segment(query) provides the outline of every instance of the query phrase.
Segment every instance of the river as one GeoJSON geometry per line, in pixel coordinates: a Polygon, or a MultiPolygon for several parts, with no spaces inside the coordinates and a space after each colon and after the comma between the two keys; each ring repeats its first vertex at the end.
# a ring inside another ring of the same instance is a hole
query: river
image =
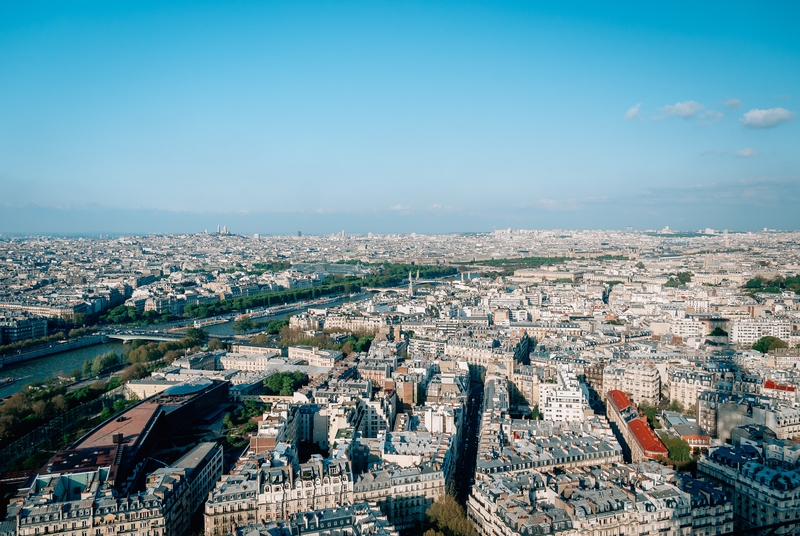
{"type": "MultiPolygon", "coordinates": [[[[313,305],[307,306],[295,311],[272,316],[252,319],[256,322],[262,323],[286,318],[289,315],[297,314],[303,312],[310,307],[315,308],[329,308],[339,306],[345,303],[360,301],[370,298],[372,294],[366,293],[360,293],[351,298],[347,296],[323,305],[313,305]]],[[[218,336],[224,336],[229,337],[237,335],[233,328],[233,321],[223,323],[205,327],[211,337],[218,336]]]]}
{"type": "Polygon", "coordinates": [[[11,377],[18,378],[16,382],[7,386],[0,388],[0,398],[6,397],[19,391],[27,384],[37,380],[42,380],[60,374],[68,374],[77,369],[81,369],[85,360],[92,360],[97,356],[112,351],[122,354],[124,350],[123,344],[118,342],[111,342],[77,349],[16,364],[7,364],[0,369],[0,377],[11,377]]]}
{"type": "MultiPolygon", "coordinates": [[[[85,360],[92,360],[97,356],[113,350],[122,354],[131,346],[125,347],[122,343],[112,342],[61,353],[13,365],[6,365],[0,369],[0,378],[9,377],[18,378],[17,382],[4,387],[0,388],[0,399],[9,396],[19,391],[27,384],[37,380],[42,380],[60,374],[70,374],[73,370],[81,368],[85,360]]],[[[233,321],[205,327],[211,336],[234,336],[233,321]]],[[[368,298],[370,294],[359,294],[352,298],[348,297],[341,298],[327,304],[313,307],[331,308],[352,301],[360,301],[368,298]]],[[[284,318],[289,314],[294,314],[304,311],[307,307],[296,311],[273,316],[255,319],[257,322],[261,322],[284,318]]]]}

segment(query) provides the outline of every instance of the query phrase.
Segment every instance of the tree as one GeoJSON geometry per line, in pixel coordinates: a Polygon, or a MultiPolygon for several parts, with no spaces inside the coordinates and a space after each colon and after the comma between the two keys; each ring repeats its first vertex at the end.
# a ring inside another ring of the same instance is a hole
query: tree
{"type": "Polygon", "coordinates": [[[253,323],[248,315],[244,315],[239,319],[233,322],[233,328],[236,333],[243,333],[252,330],[254,326],[253,323]]]}
{"type": "Polygon", "coordinates": [[[682,413],[684,412],[684,407],[682,403],[681,403],[677,400],[672,400],[668,406],[667,405],[667,410],[682,413]]]}
{"type": "Polygon", "coordinates": [[[34,402],[31,407],[35,415],[39,417],[43,417],[50,412],[50,404],[43,400],[39,400],[34,402]]]}
{"type": "Polygon", "coordinates": [[[639,269],[645,269],[645,266],[643,262],[639,261],[640,262],[637,262],[635,266],[639,269]]]}
{"type": "Polygon", "coordinates": [[[208,339],[208,331],[202,328],[197,328],[191,327],[187,329],[185,335],[186,338],[200,341],[204,341],[208,339]]]}
{"type": "Polygon", "coordinates": [[[709,334],[709,336],[714,337],[723,337],[728,336],[728,332],[727,332],[721,328],[722,327],[716,326],[709,334]]]}
{"type": "Polygon", "coordinates": [[[752,349],[756,350],[762,353],[767,353],[775,349],[782,348],[788,348],[788,344],[782,340],[778,338],[770,336],[765,336],[760,339],[755,343],[753,344],[752,349]]]}
{"type": "Polygon", "coordinates": [[[274,335],[279,334],[282,328],[289,325],[289,320],[273,320],[268,323],[265,328],[267,334],[274,335]]]}
{"type": "Polygon", "coordinates": [[[270,336],[264,333],[260,333],[250,338],[249,344],[254,345],[267,345],[270,341],[270,336]]]}
{"type": "Polygon", "coordinates": [[[149,373],[146,367],[143,363],[135,363],[128,367],[123,370],[119,377],[119,382],[124,384],[131,380],[135,379],[139,379],[144,377],[149,374],[149,373]]]}
{"type": "Polygon", "coordinates": [[[52,403],[54,408],[57,412],[62,413],[69,409],[68,403],[63,395],[59,394],[52,399],[52,403]]]}
{"type": "Polygon", "coordinates": [[[308,383],[308,376],[300,372],[279,372],[271,375],[264,380],[265,394],[272,396],[276,395],[285,396],[291,396],[297,390],[308,383]]]}
{"type": "Polygon", "coordinates": [[[119,364],[120,360],[118,355],[112,351],[95,357],[91,364],[91,370],[90,372],[92,376],[97,376],[104,370],[115,365],[119,364]]]}
{"type": "Polygon", "coordinates": [[[220,340],[216,338],[213,338],[209,340],[208,345],[208,350],[211,351],[222,350],[226,348],[225,344],[220,341],[220,340]]]}
{"type": "Polygon", "coordinates": [[[759,289],[763,286],[763,282],[761,278],[755,278],[747,281],[745,285],[745,288],[750,289],[759,289]]]}
{"type": "Polygon", "coordinates": [[[639,406],[639,409],[646,417],[649,423],[652,428],[657,429],[662,428],[657,418],[657,408],[653,406],[647,401],[642,401],[639,406]]]}
{"type": "Polygon", "coordinates": [[[680,272],[676,274],[670,274],[668,282],[663,286],[676,288],[685,284],[691,282],[693,274],[690,272],[680,272]]]}
{"type": "Polygon", "coordinates": [[[428,509],[426,513],[427,521],[434,533],[439,533],[449,536],[477,536],[477,532],[471,523],[467,518],[463,509],[451,495],[445,494],[435,501],[428,509]]]}
{"type": "Polygon", "coordinates": [[[691,460],[691,449],[687,442],[678,437],[674,437],[662,433],[660,437],[662,441],[668,450],[670,460],[677,462],[686,462],[691,460]]]}

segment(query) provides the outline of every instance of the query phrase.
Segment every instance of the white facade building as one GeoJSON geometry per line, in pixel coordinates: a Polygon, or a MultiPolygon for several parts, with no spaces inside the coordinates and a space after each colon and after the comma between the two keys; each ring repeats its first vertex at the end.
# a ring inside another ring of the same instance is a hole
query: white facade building
{"type": "Polygon", "coordinates": [[[539,385],[539,407],[545,420],[572,422],[585,420],[585,411],[588,406],[588,398],[584,389],[569,365],[560,365],[557,371],[557,384],[543,383],[539,385]]]}
{"type": "Polygon", "coordinates": [[[730,326],[730,342],[734,344],[751,345],[763,337],[768,336],[776,337],[788,343],[791,335],[791,324],[789,320],[781,319],[755,318],[744,318],[731,321],[730,326]]]}

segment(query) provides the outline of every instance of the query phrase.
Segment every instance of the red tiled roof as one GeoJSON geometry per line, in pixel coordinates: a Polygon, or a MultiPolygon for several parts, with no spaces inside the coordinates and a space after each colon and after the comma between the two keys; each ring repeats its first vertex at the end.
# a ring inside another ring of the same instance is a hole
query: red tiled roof
{"type": "Polygon", "coordinates": [[[794,386],[779,384],[771,380],[767,380],[764,385],[764,388],[768,389],[772,389],[791,392],[796,391],[794,386]]]}
{"type": "Polygon", "coordinates": [[[618,411],[632,405],[628,397],[624,392],[617,390],[609,390],[608,393],[608,398],[615,406],[618,411]]]}
{"type": "Polygon", "coordinates": [[[637,418],[628,422],[628,426],[636,441],[638,442],[645,454],[649,456],[668,455],[668,451],[659,438],[643,418],[637,418]]]}

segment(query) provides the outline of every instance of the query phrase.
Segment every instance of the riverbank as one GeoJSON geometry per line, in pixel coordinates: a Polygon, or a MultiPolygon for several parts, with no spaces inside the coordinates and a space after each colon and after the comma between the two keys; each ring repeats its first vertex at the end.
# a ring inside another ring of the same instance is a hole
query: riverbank
{"type": "Polygon", "coordinates": [[[4,356],[0,360],[1,367],[43,357],[103,343],[108,341],[101,335],[90,335],[68,340],[54,342],[27,350],[4,356]]]}
{"type": "MultiPolygon", "coordinates": [[[[91,361],[97,356],[110,351],[115,351],[121,355],[125,354],[126,346],[119,342],[99,342],[85,347],[64,351],[53,354],[48,354],[19,363],[11,363],[0,370],[0,377],[13,377],[17,379],[15,383],[0,387],[0,398],[4,398],[21,390],[26,384],[58,375],[67,375],[76,369],[80,369],[86,360],[91,361]]],[[[231,320],[205,328],[211,337],[234,337],[236,333],[233,327],[235,320],[231,320]]],[[[329,303],[325,303],[323,307],[335,307],[344,303],[361,301],[370,297],[369,293],[360,293],[353,296],[348,295],[340,297],[329,303]]],[[[258,318],[259,322],[267,322],[273,320],[285,319],[291,312],[283,312],[274,316],[258,318]]],[[[301,306],[294,313],[303,311],[309,307],[320,306],[313,303],[300,302],[290,305],[297,305],[301,306]]],[[[165,325],[152,325],[150,328],[162,330],[171,324],[165,325]]]]}
{"type": "Polygon", "coordinates": [[[68,375],[76,369],[81,369],[85,361],[91,361],[96,357],[111,351],[123,355],[126,349],[122,342],[107,342],[83,347],[19,363],[13,363],[0,369],[0,376],[17,378],[15,383],[0,387],[0,398],[4,398],[18,392],[26,385],[32,382],[62,375],[68,375]]]}

